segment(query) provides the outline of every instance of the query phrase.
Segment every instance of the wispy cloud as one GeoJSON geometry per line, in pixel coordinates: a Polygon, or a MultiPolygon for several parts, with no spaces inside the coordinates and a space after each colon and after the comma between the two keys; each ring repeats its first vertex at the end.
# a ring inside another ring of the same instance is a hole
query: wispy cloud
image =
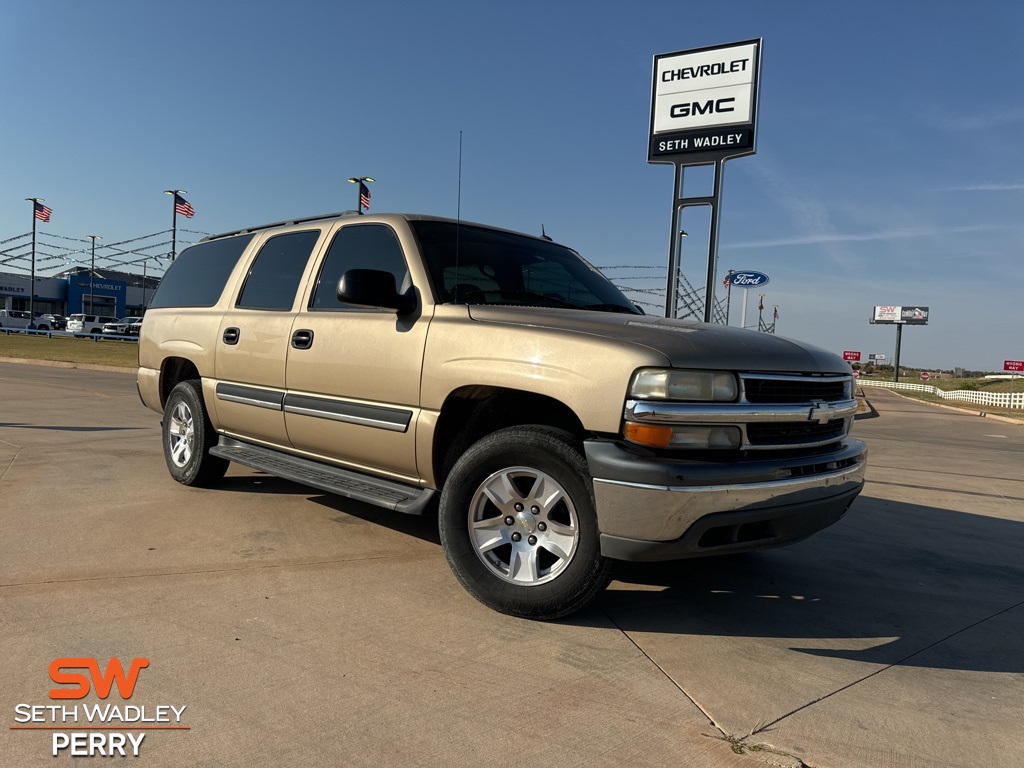
{"type": "Polygon", "coordinates": [[[1000,127],[1024,122],[1024,108],[1015,105],[1007,108],[998,108],[984,112],[977,112],[964,116],[951,117],[947,114],[937,114],[933,112],[930,118],[931,122],[941,129],[953,132],[965,132],[982,130],[1000,127]]]}
{"type": "Polygon", "coordinates": [[[849,242],[865,242],[930,237],[955,233],[990,231],[995,227],[981,225],[970,225],[970,226],[939,228],[911,228],[862,233],[848,234],[832,232],[824,232],[816,234],[809,234],[787,238],[730,243],[726,248],[759,248],[783,246],[805,246],[849,242]]]}
{"type": "MultiPolygon", "coordinates": [[[[788,214],[795,228],[805,234],[794,238],[795,244],[839,244],[844,241],[831,220],[828,208],[805,184],[799,184],[791,180],[785,168],[774,163],[763,153],[757,161],[744,166],[770,195],[788,214]]],[[[840,245],[835,248],[826,247],[825,254],[839,267],[851,265],[851,255],[845,252],[840,245]]],[[[729,244],[727,248],[761,247],[766,242],[729,244]]],[[[777,245],[786,245],[782,240],[777,245]]]]}
{"type": "Polygon", "coordinates": [[[983,183],[969,184],[942,188],[938,191],[956,192],[954,191],[1017,191],[1024,190],[1024,182],[1016,183],[983,183]]]}

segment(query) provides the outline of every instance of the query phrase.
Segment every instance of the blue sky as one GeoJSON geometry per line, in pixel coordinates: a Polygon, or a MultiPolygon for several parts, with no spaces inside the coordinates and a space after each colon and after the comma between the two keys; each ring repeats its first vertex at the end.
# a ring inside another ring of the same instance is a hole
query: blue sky
{"type": "MultiPolygon", "coordinates": [[[[5,107],[0,125],[0,241],[30,230],[29,196],[44,197],[55,213],[45,232],[76,239],[98,233],[109,243],[170,228],[169,187],[185,188],[197,215],[182,226],[205,233],[355,207],[352,175],[374,176],[372,210],[456,215],[459,131],[463,142],[461,211],[463,218],[554,237],[599,265],[666,266],[671,219],[672,168],[646,164],[652,57],[660,53],[761,37],[763,44],[758,154],[726,164],[719,269],[757,269],[771,275],[764,303],[779,306],[778,332],[832,349],[893,355],[895,330],[867,323],[873,305],[930,306],[932,324],[904,331],[902,361],[909,365],[999,370],[1004,359],[1024,359],[1024,220],[1024,56],[1021,51],[1024,6],[1018,3],[611,2],[292,2],[181,0],[175,3],[46,1],[5,5],[0,15],[0,91],[5,107]]],[[[707,257],[687,243],[682,266],[692,283],[703,285],[707,257]]],[[[627,284],[663,288],[662,281],[624,279],[658,271],[612,271],[627,284]]],[[[733,298],[732,323],[739,323],[738,296],[733,298]]]]}

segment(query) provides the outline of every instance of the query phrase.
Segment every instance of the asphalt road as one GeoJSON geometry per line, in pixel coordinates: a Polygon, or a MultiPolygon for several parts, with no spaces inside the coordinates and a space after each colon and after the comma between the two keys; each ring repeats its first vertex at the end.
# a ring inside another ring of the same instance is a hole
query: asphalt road
{"type": "Polygon", "coordinates": [[[79,702],[50,700],[49,664],[58,657],[148,659],[129,702],[113,691],[107,704],[186,707],[179,724],[190,730],[146,729],[139,758],[103,759],[108,765],[351,765],[754,766],[907,766],[1024,765],[1019,740],[1024,699],[1024,428],[904,400],[886,390],[867,393],[879,416],[858,421],[855,433],[870,444],[869,486],[843,521],[800,545],[746,556],[654,566],[627,566],[592,610],[565,621],[541,625],[489,612],[464,593],[446,567],[432,520],[390,514],[233,466],[219,490],[186,489],[169,480],[160,449],[157,415],[141,407],[130,375],[0,363],[0,710],[7,719],[0,765],[52,765],[52,730],[19,728],[17,705],[102,704],[94,692],[79,702]]]}

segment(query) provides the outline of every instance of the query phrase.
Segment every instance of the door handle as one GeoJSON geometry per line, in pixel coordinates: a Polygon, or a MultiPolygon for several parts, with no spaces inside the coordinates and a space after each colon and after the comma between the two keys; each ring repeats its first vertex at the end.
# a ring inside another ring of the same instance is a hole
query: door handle
{"type": "Polygon", "coordinates": [[[225,344],[234,345],[238,343],[240,336],[240,329],[233,327],[229,327],[224,330],[223,335],[223,340],[225,344]]]}
{"type": "Polygon", "coordinates": [[[291,347],[298,349],[308,349],[312,346],[314,335],[313,330],[301,329],[293,332],[291,340],[291,347]]]}

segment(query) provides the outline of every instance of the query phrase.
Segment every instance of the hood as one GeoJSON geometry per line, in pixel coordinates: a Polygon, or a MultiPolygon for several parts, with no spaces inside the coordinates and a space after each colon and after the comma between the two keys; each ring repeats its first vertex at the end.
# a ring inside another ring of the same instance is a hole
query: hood
{"type": "Polygon", "coordinates": [[[475,321],[548,329],[633,343],[661,352],[671,361],[672,367],[717,370],[797,373],[850,374],[851,366],[834,353],[799,341],[764,333],[689,320],[676,320],[643,315],[525,307],[469,305],[469,315],[475,321]]]}

